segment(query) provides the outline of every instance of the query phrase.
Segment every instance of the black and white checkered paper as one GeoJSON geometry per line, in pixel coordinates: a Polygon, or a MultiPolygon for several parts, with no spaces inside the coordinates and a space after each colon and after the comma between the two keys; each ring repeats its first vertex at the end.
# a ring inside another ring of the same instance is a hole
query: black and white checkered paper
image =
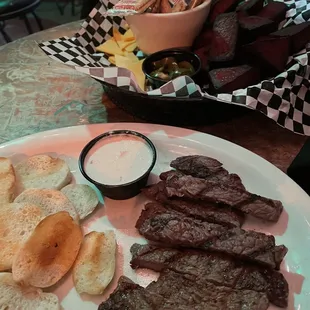
{"type": "MultiPolygon", "coordinates": [[[[81,30],[72,38],[65,37],[41,43],[40,46],[49,57],[68,65],[74,66],[76,70],[87,74],[99,80],[133,91],[155,96],[191,98],[189,97],[205,97],[232,104],[242,105],[259,111],[275,121],[280,125],[296,133],[310,136],[310,84],[309,80],[310,70],[310,44],[303,50],[289,59],[285,72],[272,79],[264,81],[256,85],[229,93],[224,93],[213,96],[202,92],[192,79],[186,76],[179,77],[158,89],[146,92],[140,89],[133,74],[129,70],[113,66],[104,54],[96,54],[95,47],[112,37],[113,27],[117,28],[122,33],[126,32],[126,22],[124,18],[106,16],[105,12],[116,4],[119,0],[101,0],[82,25],[81,30]]],[[[290,0],[285,2],[289,7],[285,20],[281,25],[285,27],[304,22],[310,20],[310,0],[290,0]]]]}

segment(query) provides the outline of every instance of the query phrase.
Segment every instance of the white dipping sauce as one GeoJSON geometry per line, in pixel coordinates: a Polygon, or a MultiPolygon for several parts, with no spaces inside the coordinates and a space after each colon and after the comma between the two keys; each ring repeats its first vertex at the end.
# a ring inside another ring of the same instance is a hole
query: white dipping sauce
{"type": "Polygon", "coordinates": [[[84,169],[87,175],[96,182],[106,185],[118,185],[131,182],[142,176],[151,166],[153,158],[153,154],[152,150],[145,140],[136,136],[128,134],[121,134],[108,136],[98,141],[89,152],[85,158],[84,169]]]}

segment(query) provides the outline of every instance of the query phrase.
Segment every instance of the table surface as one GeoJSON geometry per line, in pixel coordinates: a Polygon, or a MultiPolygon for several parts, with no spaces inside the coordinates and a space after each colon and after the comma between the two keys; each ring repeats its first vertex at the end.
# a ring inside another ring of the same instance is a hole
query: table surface
{"type": "MultiPolygon", "coordinates": [[[[46,130],[76,125],[95,123],[118,122],[142,122],[118,108],[104,95],[100,84],[88,76],[78,72],[71,67],[62,64],[51,59],[42,52],[37,43],[43,41],[58,38],[64,36],[71,36],[79,29],[81,22],[75,22],[37,33],[6,45],[0,48],[0,143],[6,142],[19,137],[46,130]]],[[[281,169],[285,171],[304,143],[307,137],[296,135],[281,127],[260,113],[249,113],[248,115],[221,124],[193,128],[228,140],[240,145],[263,157],[281,169]]]]}

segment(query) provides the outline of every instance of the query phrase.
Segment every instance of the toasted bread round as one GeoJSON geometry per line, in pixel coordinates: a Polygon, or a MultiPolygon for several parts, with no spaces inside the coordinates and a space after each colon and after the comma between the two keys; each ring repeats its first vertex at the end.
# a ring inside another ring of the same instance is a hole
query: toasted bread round
{"type": "Polygon", "coordinates": [[[81,230],[78,224],[76,224],[68,212],[59,212],[43,219],[37,226],[31,235],[19,250],[14,258],[12,267],[13,279],[18,282],[36,287],[43,288],[51,286],[57,282],[66,274],[73,264],[77,256],[83,238],[81,230]]]}
{"type": "Polygon", "coordinates": [[[14,192],[15,188],[15,173],[10,159],[2,157],[0,157],[0,204],[4,203],[8,203],[13,201],[14,192]]]}
{"type": "Polygon", "coordinates": [[[46,216],[62,211],[67,211],[73,219],[77,222],[79,221],[79,216],[74,206],[70,201],[64,194],[57,190],[49,189],[28,189],[23,192],[17,197],[15,198],[14,202],[21,202],[34,204],[42,208],[43,211],[46,216]]]}
{"type": "Polygon", "coordinates": [[[93,231],[86,235],[85,237],[78,256],[73,267],[73,280],[78,293],[86,293],[94,295],[101,294],[112,280],[115,272],[116,252],[116,241],[114,231],[99,232],[93,231]]]}
{"type": "Polygon", "coordinates": [[[11,273],[0,273],[0,309],[11,310],[21,309],[24,310],[33,310],[37,309],[42,310],[59,310],[60,308],[58,298],[55,294],[42,292],[40,289],[36,288],[25,287],[20,285],[13,280],[11,273]]]}
{"type": "Polygon", "coordinates": [[[44,216],[41,208],[34,205],[29,204],[25,203],[8,203],[0,206],[0,271],[5,271],[11,269],[14,256],[22,245],[27,239],[44,216]]]}
{"type": "Polygon", "coordinates": [[[18,180],[20,189],[23,190],[30,188],[36,188],[57,189],[59,190],[71,182],[72,176],[69,168],[65,161],[61,159],[57,158],[53,158],[47,155],[36,155],[29,158],[19,163],[15,166],[15,170],[16,176],[18,180]]]}
{"type": "Polygon", "coordinates": [[[72,203],[75,207],[80,217],[80,219],[83,219],[88,215],[92,213],[98,204],[99,202],[96,192],[89,186],[84,184],[70,184],[66,186],[60,191],[72,202],[72,203]]]}

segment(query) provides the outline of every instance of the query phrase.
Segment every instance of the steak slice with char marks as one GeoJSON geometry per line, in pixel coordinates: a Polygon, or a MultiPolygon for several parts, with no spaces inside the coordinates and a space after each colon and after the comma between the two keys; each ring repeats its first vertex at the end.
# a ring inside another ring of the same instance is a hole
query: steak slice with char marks
{"type": "Polygon", "coordinates": [[[245,217],[243,213],[238,210],[224,207],[221,207],[211,203],[207,202],[192,201],[183,199],[168,199],[165,193],[165,185],[162,181],[158,183],[143,189],[143,192],[147,198],[160,202],[164,204],[166,208],[170,208],[185,214],[191,217],[222,225],[229,227],[240,227],[244,223],[245,217]]]}
{"type": "Polygon", "coordinates": [[[191,175],[198,178],[206,178],[212,175],[217,175],[215,174],[224,175],[229,175],[228,171],[224,168],[222,163],[215,159],[210,157],[199,155],[191,155],[179,157],[172,161],[170,165],[171,167],[184,173],[184,174],[191,175]]]}
{"type": "Polygon", "coordinates": [[[149,240],[171,245],[183,247],[196,248],[229,254],[243,260],[256,262],[271,268],[278,268],[287,252],[286,246],[275,246],[275,240],[273,236],[253,231],[246,231],[239,228],[228,229],[224,226],[191,218],[173,210],[169,210],[157,203],[149,203],[142,212],[136,224],[139,233],[149,240]]]}
{"type": "Polygon", "coordinates": [[[133,269],[142,268],[147,268],[159,272],[168,266],[168,263],[174,259],[177,255],[181,253],[181,250],[176,248],[162,247],[147,244],[145,245],[141,245],[136,243],[129,249],[132,255],[132,259],[130,263],[133,269]]]}
{"type": "Polygon", "coordinates": [[[241,227],[244,222],[245,217],[242,213],[237,210],[233,210],[223,207],[218,207],[211,204],[207,204],[179,199],[171,199],[166,202],[165,207],[169,209],[172,209],[193,218],[199,219],[204,221],[221,225],[231,228],[236,227],[241,227]]]}
{"type": "Polygon", "coordinates": [[[108,300],[104,302],[99,305],[98,310],[157,310],[147,299],[145,293],[145,289],[124,276],[119,278],[118,285],[114,292],[110,295],[108,300]]]}
{"type": "Polygon", "coordinates": [[[121,277],[117,288],[110,296],[108,300],[99,305],[98,310],[176,310],[174,309],[183,310],[238,310],[242,309],[249,310],[267,310],[269,303],[265,294],[249,290],[237,290],[203,281],[195,281],[193,275],[180,274],[168,269],[160,275],[158,280],[149,284],[145,289],[124,277],[121,277]]]}
{"type": "MultiPolygon", "coordinates": [[[[237,187],[242,189],[245,190],[245,188],[240,178],[237,174],[230,174],[226,171],[221,171],[221,172],[206,177],[201,179],[209,180],[210,181],[227,183],[228,185],[237,187]]],[[[171,171],[167,171],[160,174],[160,179],[164,181],[174,176],[181,177],[185,175],[187,175],[182,172],[177,170],[169,170],[171,171]]],[[[191,175],[194,176],[195,178],[195,175],[191,175]]]]}
{"type": "Polygon", "coordinates": [[[219,254],[203,252],[204,251],[180,250],[150,245],[143,245],[135,244],[131,247],[132,259],[131,264],[133,268],[147,268],[158,271],[168,268],[180,273],[193,275],[197,278],[202,278],[206,281],[236,289],[247,289],[256,291],[266,293],[270,302],[280,307],[287,307],[288,301],[288,284],[284,277],[281,273],[255,265],[237,261],[228,256],[219,254]]]}
{"type": "Polygon", "coordinates": [[[149,300],[160,310],[193,310],[191,309],[200,310],[224,310],[238,310],[242,309],[259,310],[267,310],[269,303],[266,294],[249,290],[236,290],[224,286],[216,285],[203,279],[196,279],[194,275],[177,273],[170,269],[165,269],[160,275],[158,280],[148,285],[146,292],[149,300]]]}
{"type": "Polygon", "coordinates": [[[282,213],[283,207],[282,203],[279,201],[259,196],[251,193],[238,187],[228,185],[227,183],[210,181],[201,179],[186,175],[180,176],[174,174],[167,178],[165,182],[166,188],[165,190],[169,198],[176,198],[174,197],[182,198],[205,201],[222,204],[234,208],[258,218],[270,221],[277,221],[282,213]]]}
{"type": "Polygon", "coordinates": [[[159,202],[164,203],[169,199],[166,192],[166,185],[164,181],[161,181],[155,184],[151,185],[150,185],[146,187],[141,190],[144,195],[148,198],[159,202]]]}

